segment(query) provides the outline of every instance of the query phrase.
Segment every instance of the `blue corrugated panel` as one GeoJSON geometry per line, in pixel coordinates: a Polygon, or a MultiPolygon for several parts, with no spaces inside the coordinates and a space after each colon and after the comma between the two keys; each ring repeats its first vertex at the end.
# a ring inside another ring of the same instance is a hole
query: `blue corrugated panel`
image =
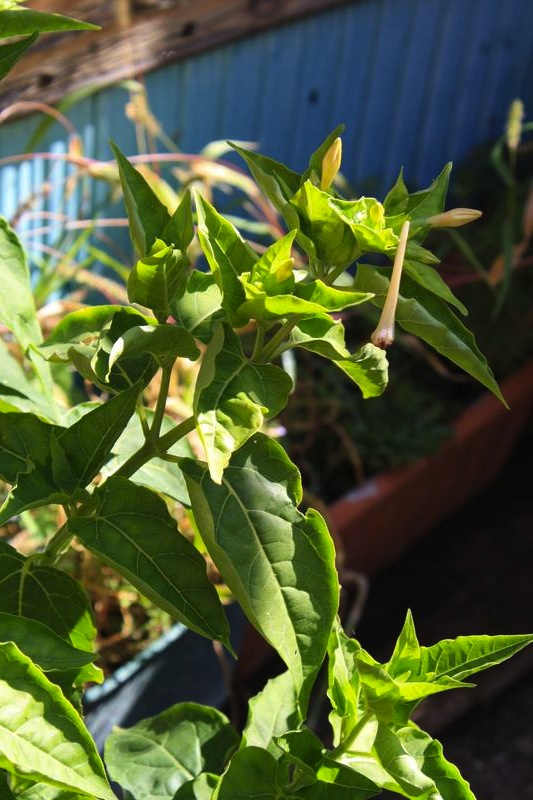
{"type": "MultiPolygon", "coordinates": [[[[154,114],[185,151],[196,152],[213,139],[235,138],[260,141],[262,151],[303,169],[309,154],[335,125],[346,122],[343,171],[357,191],[385,191],[403,164],[407,182],[412,186],[427,184],[448,160],[456,160],[501,132],[509,103],[519,95],[529,110],[533,112],[533,2],[529,0],[387,0],[363,0],[323,14],[307,18],[175,64],[148,75],[146,81],[154,114]]],[[[84,101],[69,114],[84,139],[87,154],[109,159],[108,139],[113,137],[126,152],[136,151],[134,128],[124,115],[127,93],[121,89],[108,89],[84,101]]],[[[28,191],[28,179],[11,166],[0,171],[1,208],[9,217],[28,191]]],[[[0,155],[21,150],[34,123],[26,120],[0,128],[0,155]]],[[[56,125],[46,144],[61,148],[62,133],[56,125]]],[[[104,188],[95,188],[99,202],[104,198],[104,188]]],[[[53,208],[59,208],[59,196],[49,200],[53,208]]]]}

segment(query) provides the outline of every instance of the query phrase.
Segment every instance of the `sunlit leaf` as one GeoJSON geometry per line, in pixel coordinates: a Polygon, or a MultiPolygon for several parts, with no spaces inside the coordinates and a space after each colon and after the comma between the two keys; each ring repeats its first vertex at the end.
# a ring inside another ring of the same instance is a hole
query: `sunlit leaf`
{"type": "Polygon", "coordinates": [[[216,482],[220,482],[223,471],[233,453],[262,426],[264,421],[273,417],[285,406],[293,382],[285,371],[276,366],[250,363],[244,355],[237,335],[227,326],[220,326],[206,350],[195,388],[194,407],[197,429],[203,445],[212,478],[216,482]]]}
{"type": "Polygon", "coordinates": [[[305,516],[296,508],[302,496],[299,474],[280,444],[258,433],[234,454],[219,484],[212,481],[206,466],[188,459],[181,462],[186,478],[195,519],[204,543],[227,584],[251,621],[278,652],[291,672],[301,708],[305,709],[310,689],[326,650],[330,626],[337,609],[338,585],[334,562],[334,548],[325,524],[317,512],[309,510],[305,516]]]}
{"type": "Polygon", "coordinates": [[[37,667],[12,642],[0,644],[0,734],[2,745],[0,751],[0,767],[17,774],[46,782],[104,800],[115,800],[115,796],[108,784],[103,767],[92,739],[80,717],[55,684],[51,683],[37,667]]]}

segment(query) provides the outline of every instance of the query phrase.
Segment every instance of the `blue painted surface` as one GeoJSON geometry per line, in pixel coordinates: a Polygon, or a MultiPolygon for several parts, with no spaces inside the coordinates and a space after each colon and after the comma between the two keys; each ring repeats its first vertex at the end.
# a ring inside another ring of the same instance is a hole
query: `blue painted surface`
{"type": "MultiPolygon", "coordinates": [[[[356,191],[385,192],[403,164],[409,186],[425,186],[448,160],[458,160],[478,145],[500,135],[509,103],[519,95],[528,109],[533,109],[533,2],[527,0],[387,0],[363,0],[341,8],[295,22],[169,66],[146,77],[153,112],[183,149],[195,153],[211,140],[231,138],[259,141],[262,151],[302,169],[310,153],[339,122],[346,122],[343,170],[356,191]]],[[[108,138],[113,137],[128,154],[136,150],[134,127],[123,115],[128,93],[115,87],[87,99],[68,114],[83,138],[87,155],[109,159],[108,138]]],[[[0,170],[0,208],[8,217],[51,169],[35,165],[25,174],[20,168],[6,167],[0,170]]],[[[20,152],[35,122],[26,119],[0,128],[0,155],[20,152]]],[[[46,147],[64,148],[63,131],[56,125],[47,137],[46,147]]],[[[106,196],[103,186],[94,187],[96,201],[106,196]]],[[[56,208],[61,198],[53,194],[46,203],[56,208]]],[[[55,166],[51,175],[56,179],[62,168],[55,166]]]]}

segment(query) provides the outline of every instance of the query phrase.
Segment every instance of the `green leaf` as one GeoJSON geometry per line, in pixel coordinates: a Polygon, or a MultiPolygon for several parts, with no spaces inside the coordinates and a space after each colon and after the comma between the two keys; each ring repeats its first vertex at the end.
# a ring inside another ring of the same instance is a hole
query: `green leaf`
{"type": "Polygon", "coordinates": [[[194,228],[191,201],[191,192],[187,189],[184,193],[174,213],[162,231],[160,231],[159,236],[166,244],[173,245],[184,253],[187,249],[194,237],[194,228]]]}
{"type": "Polygon", "coordinates": [[[98,26],[53,13],[47,13],[25,8],[17,8],[15,9],[2,11],[0,37],[4,38],[32,34],[36,32],[57,32],[75,30],[97,30],[98,26]]]}
{"type": "Polygon", "coordinates": [[[115,796],[108,784],[103,767],[94,743],[79,716],[55,684],[51,683],[37,667],[12,642],[0,644],[0,766],[10,772],[105,800],[115,800],[115,796]]]}
{"type": "Polygon", "coordinates": [[[374,757],[390,777],[392,782],[384,784],[383,788],[389,788],[411,798],[420,798],[426,800],[438,800],[439,794],[434,781],[422,771],[417,761],[405,748],[399,735],[381,722],[378,726],[373,748],[374,757]]]}
{"type": "Polygon", "coordinates": [[[330,286],[318,279],[307,283],[298,283],[295,288],[295,295],[309,302],[314,303],[321,307],[324,311],[333,312],[340,311],[366,302],[372,298],[371,294],[358,292],[348,288],[342,288],[334,286],[330,286]]]}
{"type": "Polygon", "coordinates": [[[14,43],[6,44],[0,46],[0,80],[6,76],[27,50],[38,38],[38,32],[34,32],[33,34],[25,38],[14,43]]]}
{"type": "Polygon", "coordinates": [[[220,777],[209,773],[203,773],[193,780],[186,783],[179,789],[174,796],[173,800],[211,800],[214,792],[220,780],[220,777]]]}
{"type": "Polygon", "coordinates": [[[156,322],[153,318],[143,315],[135,309],[127,306],[113,305],[100,305],[87,307],[67,314],[54,329],[48,338],[39,348],[45,358],[56,361],[69,361],[69,350],[75,346],[96,347],[102,330],[111,322],[115,314],[119,312],[130,315],[133,320],[132,325],[144,325],[156,322]]]}
{"type": "Polygon", "coordinates": [[[396,678],[408,673],[410,681],[423,680],[438,683],[444,680],[461,681],[478,672],[503,662],[525,647],[533,643],[533,635],[503,635],[495,636],[475,635],[443,640],[430,647],[419,647],[418,656],[408,650],[396,651],[387,668],[392,676],[396,678]]]}
{"type": "Polygon", "coordinates": [[[243,354],[238,336],[229,327],[221,325],[215,333],[205,353],[195,386],[194,409],[198,434],[204,447],[212,479],[220,484],[223,471],[227,465],[232,454],[260,428],[265,420],[274,417],[286,404],[293,383],[285,371],[276,366],[250,363],[243,354]]]}
{"type": "Polygon", "coordinates": [[[332,628],[328,645],[328,688],[327,692],[332,708],[329,718],[333,731],[333,743],[336,747],[344,739],[355,726],[359,720],[358,700],[359,696],[359,676],[356,667],[356,658],[360,651],[360,646],[355,640],[348,637],[341,627],[338,619],[332,628]]]}
{"type": "Polygon", "coordinates": [[[45,672],[75,670],[95,660],[96,654],[74,648],[64,639],[52,631],[49,627],[38,621],[3,612],[0,612],[0,642],[12,642],[38,666],[45,672]]]}
{"type": "Polygon", "coordinates": [[[403,179],[403,167],[402,167],[395,183],[391,190],[387,194],[383,203],[387,216],[391,216],[399,214],[404,214],[407,208],[409,194],[403,179]]]}
{"type": "Polygon", "coordinates": [[[210,341],[215,327],[220,321],[228,321],[228,317],[222,306],[222,294],[212,273],[203,273],[195,269],[190,275],[184,293],[171,302],[171,312],[178,324],[188,331],[197,339],[205,344],[210,341]]]}
{"type": "Polygon", "coordinates": [[[109,457],[114,445],[124,430],[135,409],[141,386],[136,384],[83,416],[69,428],[54,428],[51,438],[52,454],[52,470],[56,486],[67,491],[87,486],[98,473],[109,457]]]}
{"type": "Polygon", "coordinates": [[[164,321],[170,313],[170,305],[175,296],[182,293],[187,277],[187,271],[188,261],[179,249],[175,249],[157,238],[148,253],[136,262],[129,274],[127,284],[128,297],[131,303],[137,303],[154,311],[160,322],[164,321]]]}
{"type": "Polygon", "coordinates": [[[334,548],[323,519],[311,508],[304,517],[296,507],[302,498],[299,473],[279,444],[258,433],[234,455],[225,471],[220,486],[210,479],[207,467],[190,459],[181,462],[187,482],[195,519],[204,543],[227,584],[252,623],[278,652],[291,671],[301,709],[305,709],[310,689],[326,650],[330,626],[337,610],[338,584],[334,561],[334,548]]]}
{"type": "Polygon", "coordinates": [[[439,175],[432,183],[428,189],[413,193],[408,196],[405,212],[409,214],[413,222],[427,218],[443,211],[449,183],[449,179],[453,163],[449,162],[443,169],[439,175]]]}
{"type": "Polygon", "coordinates": [[[4,524],[13,517],[26,510],[52,504],[60,504],[68,502],[69,496],[58,490],[50,478],[48,468],[36,467],[32,472],[20,474],[17,479],[17,483],[12,489],[0,509],[0,525],[4,524]]]}
{"type": "Polygon", "coordinates": [[[192,335],[184,329],[171,324],[160,324],[155,326],[151,325],[133,327],[129,329],[120,337],[116,340],[109,355],[109,371],[118,360],[126,356],[136,356],[149,352],[156,360],[160,366],[174,362],[177,357],[186,358],[190,360],[196,360],[200,354],[192,335]]]}
{"type": "MultiPolygon", "coordinates": [[[[492,392],[505,404],[503,397],[485,358],[477,347],[473,334],[466,328],[444,302],[412,281],[407,275],[403,275],[396,314],[396,320],[404,329],[426,341],[440,353],[450,359],[492,392]]],[[[382,268],[359,264],[354,285],[361,291],[372,292],[375,296],[372,302],[379,307],[383,306],[389,285],[390,270],[382,268]]]]}
{"type": "Polygon", "coordinates": [[[230,142],[231,146],[246,162],[256,182],[267,197],[280,213],[286,204],[299,188],[301,181],[301,176],[281,163],[273,159],[240,147],[230,142]]]}
{"type": "Polygon", "coordinates": [[[287,754],[285,758],[293,764],[293,781],[294,783],[299,770],[301,783],[307,783],[305,772],[310,771],[314,778],[313,782],[309,781],[310,785],[303,785],[296,791],[296,797],[308,800],[365,800],[380,793],[380,788],[370,780],[349,767],[337,762],[325,752],[322,743],[310,730],[295,731],[277,739],[277,744],[287,754]]]}
{"type": "MultiPolygon", "coordinates": [[[[0,541],[0,612],[12,614],[42,623],[76,649],[86,652],[92,657],[96,632],[90,603],[80,583],[62,571],[55,568],[40,565],[35,558],[26,558],[5,542],[0,541]]],[[[99,682],[103,680],[101,669],[89,664],[81,670],[79,683],[90,680],[99,682]]]]}
{"type": "Polygon", "coordinates": [[[215,589],[207,578],[205,561],[193,545],[179,532],[162,499],[153,492],[122,477],[111,477],[93,493],[95,504],[93,516],[70,518],[67,524],[69,531],[78,537],[85,547],[116,569],[144,594],[160,607],[192,629],[206,637],[220,640],[228,646],[228,624],[215,589]]]}
{"type": "Polygon", "coordinates": [[[227,770],[222,777],[216,791],[216,800],[249,800],[253,798],[259,800],[277,800],[288,796],[284,791],[287,781],[286,770],[280,769],[277,761],[271,754],[264,750],[256,747],[247,747],[240,750],[233,756],[227,770]]]}
{"type": "Polygon", "coordinates": [[[7,773],[0,772],[0,796],[5,800],[16,800],[15,796],[10,789],[7,782],[7,773]]]}
{"type": "Polygon", "coordinates": [[[122,153],[112,140],[110,144],[117,161],[119,172],[129,224],[130,235],[134,246],[140,257],[148,255],[155,241],[170,223],[170,215],[166,207],[158,198],[144,177],[135,168],[122,153]]]}
{"type": "Polygon", "coordinates": [[[223,217],[202,197],[197,193],[195,197],[198,219],[198,236],[208,263],[222,294],[222,304],[232,323],[237,326],[245,324],[247,320],[237,313],[245,298],[244,288],[239,276],[243,273],[250,273],[258,257],[244,240],[234,226],[223,217]]]}
{"type": "Polygon", "coordinates": [[[35,413],[46,419],[56,421],[59,414],[58,409],[52,397],[47,396],[43,392],[43,386],[32,376],[28,374],[15,358],[11,355],[3,339],[0,339],[0,394],[15,406],[18,410],[35,413]]]}
{"type": "Polygon", "coordinates": [[[365,345],[355,354],[350,354],[346,347],[344,339],[345,332],[341,322],[332,320],[329,316],[318,316],[301,320],[291,333],[289,341],[291,347],[300,347],[320,355],[330,360],[344,372],[360,389],[365,398],[379,396],[385,390],[388,380],[388,364],[385,351],[369,343],[365,345]]]}
{"type": "Polygon", "coordinates": [[[34,783],[17,795],[17,800],[86,800],[86,796],[69,790],[60,789],[40,782],[34,783]]]}
{"type": "Polygon", "coordinates": [[[252,267],[250,279],[254,287],[265,291],[268,295],[291,294],[295,286],[295,281],[293,273],[294,261],[291,255],[292,246],[297,230],[290,232],[272,244],[252,267]]]}
{"type": "Polygon", "coordinates": [[[404,272],[414,281],[427,290],[441,299],[458,309],[463,315],[467,315],[468,311],[462,302],[455,296],[439,273],[432,267],[407,258],[403,265],[404,272]]]}
{"type": "MultiPolygon", "coordinates": [[[[137,327],[140,321],[138,316],[130,313],[124,308],[115,313],[110,321],[104,327],[101,332],[96,350],[91,358],[90,365],[96,376],[100,386],[120,391],[139,381],[146,386],[158,370],[157,360],[148,352],[140,354],[125,355],[119,362],[110,367],[110,356],[117,341],[123,338],[126,332],[137,327]]],[[[72,352],[68,351],[71,359],[72,359],[72,352]]]]}
{"type": "Polygon", "coordinates": [[[307,179],[294,195],[284,210],[284,217],[289,227],[297,227],[299,232],[298,241],[311,258],[320,262],[327,267],[346,267],[353,263],[361,254],[361,250],[349,223],[344,220],[333,203],[334,198],[328,193],[321,190],[307,179]]]}
{"type": "Polygon", "coordinates": [[[289,670],[268,681],[264,689],[248,701],[249,709],[247,721],[243,733],[243,741],[245,745],[261,747],[266,749],[274,737],[282,735],[288,731],[297,729],[302,721],[295,691],[294,682],[289,670]]]}
{"type": "Polygon", "coordinates": [[[51,441],[51,435],[55,428],[35,415],[30,413],[15,412],[2,414],[2,423],[0,427],[0,477],[9,483],[14,484],[19,474],[31,472],[36,465],[45,468],[49,465],[51,441]]]}
{"type": "Polygon", "coordinates": [[[376,397],[382,394],[388,384],[388,362],[384,351],[369,342],[357,352],[348,358],[333,361],[352,381],[358,385],[364,398],[376,397]]]}
{"type": "MultiPolygon", "coordinates": [[[[5,219],[0,217],[0,262],[2,266],[2,291],[0,295],[0,319],[11,331],[24,350],[33,344],[39,344],[42,340],[42,332],[37,318],[35,304],[30,283],[30,276],[25,253],[17,236],[5,219]]],[[[21,12],[2,12],[2,23],[4,14],[21,12]]]]}
{"type": "Polygon", "coordinates": [[[105,760],[110,776],[138,800],[171,800],[180,786],[206,772],[218,774],[222,772],[232,752],[238,748],[239,737],[225,716],[215,709],[192,703],[182,703],[169,708],[159,715],[146,719],[127,729],[115,728],[107,740],[105,748],[105,760]]]}
{"type": "Polygon", "coordinates": [[[470,789],[469,784],[464,780],[456,766],[447,761],[443,754],[442,745],[414,725],[400,729],[397,733],[399,739],[405,751],[416,760],[419,769],[433,781],[442,800],[475,800],[475,796],[470,789]]]}

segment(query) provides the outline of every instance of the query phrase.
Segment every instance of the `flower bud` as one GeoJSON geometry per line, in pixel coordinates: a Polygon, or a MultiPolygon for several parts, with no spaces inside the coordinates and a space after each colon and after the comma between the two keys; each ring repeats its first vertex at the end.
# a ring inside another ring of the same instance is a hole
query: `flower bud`
{"type": "Polygon", "coordinates": [[[432,216],[427,218],[426,222],[434,227],[460,227],[476,220],[482,216],[482,212],[478,210],[467,208],[455,208],[432,216]]]}
{"type": "Polygon", "coordinates": [[[522,101],[519,99],[515,99],[510,106],[507,122],[506,133],[506,139],[509,150],[516,150],[520,142],[522,131],[522,125],[524,114],[524,107],[522,101]]]}
{"type": "Polygon", "coordinates": [[[396,307],[398,302],[400,283],[409,231],[410,224],[407,219],[402,225],[391,276],[389,287],[379,322],[371,337],[372,343],[379,348],[384,349],[394,342],[394,331],[396,307]]]}
{"type": "Polygon", "coordinates": [[[337,137],[330,146],[325,155],[322,162],[321,177],[321,183],[320,187],[323,191],[327,191],[332,184],[340,168],[342,157],[342,142],[339,136],[337,137]]]}

